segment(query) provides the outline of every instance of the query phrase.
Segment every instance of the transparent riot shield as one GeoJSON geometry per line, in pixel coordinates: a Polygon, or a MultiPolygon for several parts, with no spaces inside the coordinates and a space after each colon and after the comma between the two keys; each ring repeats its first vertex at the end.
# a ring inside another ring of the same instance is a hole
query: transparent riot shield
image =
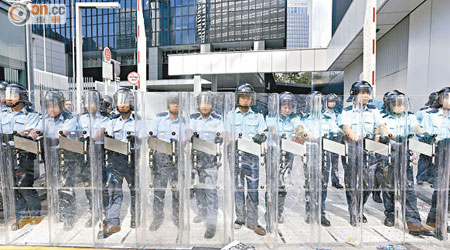
{"type": "MultiPolygon", "coordinates": [[[[42,130],[44,137],[45,165],[47,176],[48,185],[51,187],[50,192],[49,209],[50,215],[50,240],[52,244],[59,245],[72,245],[89,246],[93,245],[93,236],[92,229],[85,229],[83,220],[87,216],[84,212],[89,210],[84,208],[86,201],[84,194],[85,187],[80,180],[80,175],[90,171],[86,170],[86,166],[88,158],[87,151],[87,142],[85,139],[86,131],[84,134],[79,126],[79,119],[82,114],[78,114],[66,109],[64,103],[70,96],[70,92],[54,91],[46,91],[43,95],[42,104],[43,108],[42,125],[38,128],[42,130]]],[[[83,105],[84,109],[89,105],[83,105]]],[[[88,94],[85,101],[87,104],[88,94]]]]}
{"type": "Polygon", "coordinates": [[[185,219],[188,230],[187,238],[187,246],[222,247],[226,245],[230,238],[232,223],[230,219],[233,209],[231,205],[230,184],[231,179],[230,170],[234,164],[234,157],[231,140],[233,132],[225,130],[227,121],[232,121],[234,116],[234,106],[235,102],[233,93],[214,93],[209,91],[197,94],[187,93],[189,106],[185,107],[188,113],[187,130],[186,134],[188,141],[186,146],[187,162],[184,170],[186,193],[184,198],[185,219]]]}
{"type": "Polygon", "coordinates": [[[427,224],[434,227],[437,238],[448,243],[448,233],[450,230],[448,223],[448,211],[450,175],[450,117],[449,113],[450,107],[450,95],[448,91],[444,91],[440,90],[444,93],[439,93],[439,103],[440,107],[430,120],[437,124],[433,124],[436,129],[436,142],[437,146],[435,168],[436,166],[436,177],[434,185],[434,192],[433,192],[431,208],[427,220],[427,224]]]}
{"type": "Polygon", "coordinates": [[[273,192],[277,189],[270,184],[274,178],[271,174],[273,165],[268,151],[278,147],[279,143],[276,139],[278,136],[267,136],[267,127],[265,119],[267,115],[274,115],[278,113],[278,109],[273,109],[278,106],[277,96],[273,97],[269,95],[250,93],[236,94],[236,105],[234,109],[234,121],[229,121],[227,130],[231,130],[234,126],[235,131],[233,140],[236,144],[235,155],[235,162],[233,170],[234,194],[233,239],[257,247],[274,248],[276,244],[276,226],[272,220],[277,217],[273,214],[276,204],[276,197],[273,192]]]}
{"type": "Polygon", "coordinates": [[[5,178],[3,199],[4,205],[4,216],[6,231],[6,244],[15,245],[35,244],[44,245],[50,243],[48,212],[48,192],[43,163],[43,155],[42,134],[39,128],[41,122],[39,112],[42,108],[38,102],[34,103],[30,102],[29,96],[39,97],[40,92],[35,92],[29,93],[23,90],[11,89],[6,94],[7,103],[10,107],[15,106],[2,117],[2,130],[3,136],[2,145],[4,164],[3,173],[5,178]]]}
{"type": "Polygon", "coordinates": [[[279,149],[273,157],[277,161],[272,161],[276,175],[274,186],[276,190],[275,194],[277,202],[275,217],[278,249],[293,249],[300,246],[307,248],[318,246],[320,235],[319,227],[320,215],[319,209],[320,205],[319,199],[320,195],[321,168],[316,167],[321,165],[320,146],[321,142],[320,125],[320,118],[321,100],[319,96],[314,104],[314,100],[304,95],[295,95],[285,92],[280,94],[279,101],[276,108],[277,112],[267,118],[268,130],[277,135],[279,143],[279,149]]]}
{"type": "MultiPolygon", "coordinates": [[[[97,136],[94,151],[99,153],[91,158],[97,163],[92,163],[95,170],[92,176],[95,188],[94,205],[96,213],[94,213],[93,222],[96,231],[95,240],[95,246],[126,247],[136,247],[136,228],[139,222],[139,213],[136,190],[136,170],[137,168],[136,159],[139,154],[136,153],[137,146],[136,131],[138,121],[140,117],[138,113],[142,107],[136,105],[136,101],[135,92],[125,88],[120,88],[114,95],[113,102],[114,109],[103,122],[97,119],[90,119],[97,121],[91,125],[94,130],[93,135],[97,136]],[[103,131],[103,138],[98,140],[101,136],[103,131]]],[[[90,140],[92,146],[92,140],[90,140]]]]}
{"type": "MultiPolygon", "coordinates": [[[[330,218],[331,227],[327,228],[323,227],[322,232],[329,233],[322,240],[322,245],[333,245],[333,240],[342,245],[346,244],[351,245],[360,245],[362,238],[362,223],[367,220],[363,213],[363,205],[367,199],[369,192],[367,191],[367,175],[366,154],[363,149],[363,142],[365,138],[363,116],[363,107],[362,100],[353,99],[351,96],[348,101],[337,120],[340,129],[336,135],[327,134],[323,140],[323,153],[332,153],[339,156],[343,171],[344,189],[328,189],[326,204],[328,205],[327,210],[327,218],[330,218]]],[[[331,165],[328,154],[324,160],[327,165],[331,165]]],[[[341,180],[342,182],[342,174],[340,174],[341,180]]]]}
{"type": "Polygon", "coordinates": [[[137,173],[136,185],[138,190],[139,218],[137,228],[137,236],[139,247],[163,248],[179,247],[187,237],[189,223],[183,220],[187,208],[183,208],[183,203],[180,198],[184,193],[182,182],[185,172],[184,168],[190,164],[190,160],[180,153],[189,150],[185,133],[186,123],[189,118],[186,111],[189,106],[184,93],[140,93],[136,94],[136,134],[137,138],[136,155],[136,167],[137,173]]]}

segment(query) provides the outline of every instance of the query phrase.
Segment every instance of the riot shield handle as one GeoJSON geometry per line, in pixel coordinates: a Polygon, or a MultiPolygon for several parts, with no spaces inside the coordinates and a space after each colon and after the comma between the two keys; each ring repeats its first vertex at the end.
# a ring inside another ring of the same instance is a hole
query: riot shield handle
{"type": "Polygon", "coordinates": [[[132,160],[132,138],[130,138],[131,136],[131,131],[127,131],[127,152],[128,164],[131,164],[132,160]]]}
{"type": "MultiPolygon", "coordinates": [[[[241,183],[242,164],[242,158],[243,152],[241,150],[237,150],[238,154],[238,177],[237,175],[238,181],[238,189],[242,189],[243,187],[241,183]]],[[[239,139],[242,139],[242,133],[239,133],[239,139]]],[[[239,141],[236,141],[236,145],[238,142],[239,141]]],[[[238,149],[238,146],[235,147],[238,149]]]]}
{"type": "MultiPolygon", "coordinates": [[[[172,145],[172,165],[175,166],[176,164],[176,143],[177,143],[176,139],[172,138],[170,141],[172,145]]],[[[176,132],[172,132],[172,135],[175,136],[176,134],[176,132]]]]}
{"type": "MultiPolygon", "coordinates": [[[[88,162],[88,150],[89,138],[85,138],[83,142],[83,147],[84,163],[87,164],[88,162]]],[[[83,130],[82,135],[83,133],[83,138],[87,133],[87,131],[83,130]]]]}
{"type": "MultiPolygon", "coordinates": [[[[154,153],[153,149],[150,149],[149,152],[149,167],[151,171],[151,178],[149,186],[151,188],[155,187],[154,186],[154,153]]],[[[150,137],[152,137],[154,132],[150,131],[149,134],[150,137]]]]}
{"type": "Polygon", "coordinates": [[[66,135],[64,135],[64,133],[61,129],[59,132],[60,136],[66,137],[66,135]]]}
{"type": "Polygon", "coordinates": [[[42,143],[43,141],[43,137],[41,133],[42,132],[38,130],[37,132],[36,130],[36,134],[37,136],[35,140],[37,141],[38,150],[38,154],[37,155],[39,163],[43,163],[44,159],[43,161],[43,149],[42,151],[43,147],[42,143]]]}
{"type": "MultiPolygon", "coordinates": [[[[220,149],[221,143],[221,141],[216,139],[215,141],[216,143],[216,162],[217,166],[220,166],[221,165],[221,161],[222,153],[220,149]]],[[[224,139],[220,138],[221,134],[222,133],[218,132],[216,134],[216,138],[218,138],[222,139],[222,142],[223,140],[224,139]]]]}

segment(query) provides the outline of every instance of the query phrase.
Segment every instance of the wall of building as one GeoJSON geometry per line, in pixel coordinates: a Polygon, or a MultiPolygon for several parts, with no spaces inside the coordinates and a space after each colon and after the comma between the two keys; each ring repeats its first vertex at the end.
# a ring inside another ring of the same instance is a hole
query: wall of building
{"type": "Polygon", "coordinates": [[[429,0],[418,8],[410,15],[409,42],[408,67],[408,86],[407,91],[411,98],[412,107],[416,109],[418,105],[422,105],[426,102],[428,95],[431,91],[436,91],[445,86],[450,86],[450,51],[449,47],[450,41],[450,31],[449,27],[450,21],[450,15],[448,15],[450,8],[450,1],[446,0],[429,0]]]}
{"type": "Polygon", "coordinates": [[[376,80],[376,94],[378,99],[381,100],[384,94],[388,91],[395,89],[405,93],[407,92],[407,79],[408,57],[409,24],[409,17],[406,17],[389,32],[377,41],[377,57],[376,80]]]}
{"type": "MultiPolygon", "coordinates": [[[[380,99],[384,93],[390,90],[397,89],[408,94],[411,100],[411,109],[419,109],[426,101],[430,92],[438,90],[446,86],[450,86],[450,50],[448,45],[450,42],[450,34],[449,29],[450,19],[450,15],[446,14],[450,11],[450,1],[444,0],[428,0],[420,6],[413,12],[399,23],[387,34],[377,41],[377,95],[380,99]]],[[[354,81],[359,80],[359,76],[362,71],[362,54],[345,69],[344,86],[344,94],[348,95],[351,85],[354,81]]]]}
{"type": "MultiPolygon", "coordinates": [[[[66,62],[65,47],[64,43],[47,38],[45,39],[46,55],[46,71],[49,72],[62,75],[67,77],[66,66],[66,62]]],[[[43,37],[39,35],[33,34],[32,44],[33,58],[33,64],[36,69],[43,70],[45,69],[44,64],[44,41],[43,37]]]]}

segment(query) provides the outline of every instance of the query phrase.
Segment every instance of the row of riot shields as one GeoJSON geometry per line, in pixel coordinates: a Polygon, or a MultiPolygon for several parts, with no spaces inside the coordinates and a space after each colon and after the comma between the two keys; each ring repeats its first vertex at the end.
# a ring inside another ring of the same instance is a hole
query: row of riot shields
{"type": "Polygon", "coordinates": [[[69,92],[45,91],[32,93],[35,101],[27,112],[37,114],[39,119],[30,122],[23,131],[14,131],[10,124],[12,115],[2,117],[1,174],[4,224],[0,229],[2,243],[16,245],[48,245],[114,247],[172,248],[193,246],[222,247],[235,240],[263,249],[291,249],[320,247],[331,248],[352,245],[375,245],[385,243],[445,244],[447,237],[449,166],[448,151],[449,125],[448,114],[442,111],[438,119],[430,118],[431,126],[440,128],[442,133],[425,138],[411,128],[417,125],[407,106],[394,125],[380,128],[382,113],[369,112],[363,101],[354,100],[341,112],[327,111],[328,104],[320,93],[305,95],[292,95],[288,103],[278,94],[254,94],[249,110],[242,110],[234,93],[193,93],[131,92],[132,100],[128,105],[131,112],[122,111],[120,96],[116,96],[115,111],[106,115],[101,108],[101,96],[95,91],[85,91],[80,112],[65,111],[63,102],[71,96],[69,92]],[[419,190],[414,178],[416,170],[414,157],[429,157],[435,176],[430,186],[422,185],[419,190]],[[421,223],[430,222],[436,237],[410,234],[421,223]],[[381,204],[368,198],[378,191],[383,199],[381,204]],[[344,189],[334,188],[336,179],[344,185],[344,189]],[[394,221],[392,227],[385,226],[388,217],[394,221]],[[417,198],[419,192],[429,198],[417,198]],[[426,221],[430,213],[434,220],[426,221]]]}

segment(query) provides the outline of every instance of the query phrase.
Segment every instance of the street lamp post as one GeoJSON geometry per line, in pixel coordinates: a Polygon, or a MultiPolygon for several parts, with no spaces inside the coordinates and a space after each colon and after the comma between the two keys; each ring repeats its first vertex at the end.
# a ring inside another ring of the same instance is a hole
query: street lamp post
{"type": "Polygon", "coordinates": [[[82,46],[82,22],[81,18],[83,13],[81,13],[82,9],[92,8],[103,9],[116,9],[120,8],[120,2],[77,2],[75,5],[75,13],[76,35],[76,87],[77,95],[76,93],[77,99],[77,111],[81,114],[82,108],[81,102],[83,87],[83,67],[82,46]]]}

